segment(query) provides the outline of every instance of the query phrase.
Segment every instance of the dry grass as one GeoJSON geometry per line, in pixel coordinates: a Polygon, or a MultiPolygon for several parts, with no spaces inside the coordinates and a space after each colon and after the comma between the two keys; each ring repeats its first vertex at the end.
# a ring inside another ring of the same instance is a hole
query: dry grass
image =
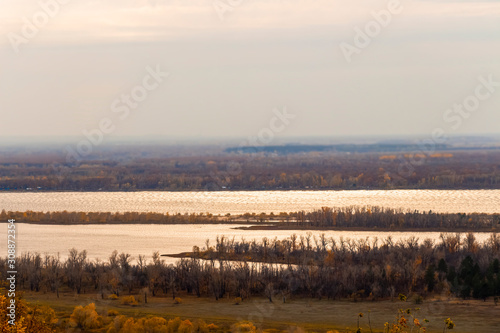
{"type": "Polygon", "coordinates": [[[75,306],[95,302],[99,313],[105,315],[111,309],[126,315],[136,317],[151,315],[187,318],[193,320],[199,318],[208,322],[228,327],[236,321],[250,320],[258,327],[269,329],[285,330],[291,327],[301,327],[310,332],[324,332],[328,330],[343,330],[347,328],[355,328],[358,313],[362,312],[366,315],[361,320],[363,331],[370,332],[368,325],[368,314],[369,314],[374,332],[380,332],[386,320],[391,322],[395,316],[398,308],[421,308],[417,316],[421,320],[425,318],[429,320],[428,332],[442,332],[445,318],[451,317],[456,325],[454,332],[478,332],[487,333],[500,332],[500,306],[495,306],[493,300],[483,301],[427,300],[418,306],[410,302],[405,303],[388,301],[370,302],[334,301],[310,299],[297,299],[288,301],[284,304],[277,299],[274,304],[264,299],[254,298],[250,300],[245,300],[236,306],[233,298],[216,301],[212,299],[182,295],[182,304],[174,304],[172,298],[148,297],[148,304],[140,303],[135,307],[120,304],[116,301],[104,299],[95,294],[77,295],[69,293],[62,294],[58,300],[54,294],[26,293],[25,297],[28,301],[48,305],[55,309],[59,316],[67,319],[75,306]]]}

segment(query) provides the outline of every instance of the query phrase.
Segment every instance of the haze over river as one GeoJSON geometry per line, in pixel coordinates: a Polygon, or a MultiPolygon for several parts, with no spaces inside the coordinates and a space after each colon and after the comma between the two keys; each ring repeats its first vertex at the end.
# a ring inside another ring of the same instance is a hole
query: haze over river
{"type": "Polygon", "coordinates": [[[183,213],[241,214],[248,212],[252,213],[289,212],[303,210],[309,211],[323,207],[362,206],[378,206],[426,211],[473,213],[471,212],[500,213],[500,190],[361,190],[357,191],[262,191],[188,192],[45,192],[0,193],[0,209],[16,211],[49,211],[120,212],[134,211],[138,212],[183,213]]]}
{"type": "MultiPolygon", "coordinates": [[[[0,209],[16,211],[77,211],[124,212],[129,211],[148,212],[233,214],[271,212],[284,212],[319,209],[323,206],[335,207],[350,206],[379,206],[440,212],[470,212],[500,213],[500,190],[457,190],[453,191],[431,190],[398,190],[378,191],[256,191],[234,192],[100,192],[0,193],[0,209]]],[[[75,225],[71,226],[55,225],[36,225],[18,224],[16,236],[17,252],[34,252],[54,254],[60,253],[62,258],[66,257],[70,248],[88,251],[89,258],[107,259],[113,250],[129,253],[136,259],[140,253],[149,256],[155,251],[165,254],[177,253],[192,250],[192,246],[197,245],[203,247],[207,238],[214,246],[217,235],[234,236],[238,241],[243,237],[248,240],[277,237],[281,239],[288,237],[293,233],[304,236],[308,231],[258,230],[234,230],[235,225],[75,225]]],[[[326,235],[335,239],[377,237],[382,240],[391,235],[395,241],[416,235],[422,242],[427,237],[439,242],[439,233],[433,231],[428,233],[327,231],[326,235]]],[[[479,233],[476,238],[481,241],[489,237],[489,233],[479,233]]],[[[176,262],[175,258],[166,258],[166,262],[176,262]]],[[[0,246],[7,249],[2,239],[0,246]]],[[[312,232],[317,236],[322,232],[312,232]]]]}

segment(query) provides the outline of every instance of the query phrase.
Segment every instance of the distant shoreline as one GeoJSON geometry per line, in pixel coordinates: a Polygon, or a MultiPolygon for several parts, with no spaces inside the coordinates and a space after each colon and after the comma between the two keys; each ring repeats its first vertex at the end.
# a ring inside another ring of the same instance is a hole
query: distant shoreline
{"type": "MultiPolygon", "coordinates": [[[[433,232],[454,233],[466,233],[470,232],[477,233],[495,233],[500,231],[499,229],[493,229],[489,230],[481,229],[477,230],[471,229],[455,229],[451,230],[444,228],[429,228],[425,229],[413,228],[379,228],[375,227],[371,228],[353,227],[337,227],[333,228],[319,227],[298,227],[287,225],[283,222],[259,222],[259,225],[254,222],[232,221],[223,221],[207,223],[208,222],[192,223],[165,223],[143,222],[134,221],[132,222],[118,222],[114,223],[106,222],[74,223],[36,222],[30,222],[16,221],[17,224],[43,225],[52,226],[81,226],[90,225],[94,226],[99,225],[182,225],[239,225],[239,227],[230,228],[234,230],[253,231],[279,230],[290,231],[340,231],[379,232],[410,232],[429,233],[433,232]],[[285,225],[278,225],[282,223],[285,225]],[[247,226],[240,226],[242,225],[249,225],[247,226]]],[[[8,223],[5,221],[0,221],[0,223],[8,223]]]]}
{"type": "Polygon", "coordinates": [[[337,227],[333,229],[331,228],[319,227],[295,228],[292,226],[285,225],[281,226],[276,224],[264,226],[256,225],[255,224],[247,227],[237,227],[232,229],[239,230],[286,230],[295,231],[293,230],[302,231],[369,231],[377,232],[375,231],[386,232],[419,232],[423,233],[428,232],[465,233],[471,232],[476,233],[488,233],[497,232],[500,230],[494,229],[489,230],[457,229],[451,230],[444,228],[430,228],[426,229],[412,228],[379,228],[375,227],[373,228],[351,227],[337,227]]]}
{"type": "Polygon", "coordinates": [[[402,232],[496,232],[500,230],[500,214],[472,213],[446,213],[422,212],[414,210],[393,209],[374,206],[357,206],[353,207],[335,208],[325,207],[312,211],[283,212],[279,214],[254,213],[217,215],[207,213],[175,214],[146,212],[127,212],[123,213],[99,212],[74,212],[62,211],[46,212],[24,211],[0,211],[0,220],[5,222],[10,219],[14,219],[18,223],[45,225],[215,225],[234,225],[235,230],[266,230],[349,231],[402,232]]]}
{"type": "Polygon", "coordinates": [[[393,191],[404,190],[427,191],[496,191],[500,190],[500,186],[496,187],[404,187],[406,186],[389,188],[377,187],[366,187],[358,186],[354,188],[289,188],[285,189],[281,188],[250,189],[233,189],[229,188],[216,190],[190,189],[152,189],[114,190],[110,189],[102,190],[92,190],[88,189],[74,190],[65,190],[49,189],[51,190],[37,189],[30,190],[22,189],[0,189],[0,193],[68,193],[129,193],[152,192],[168,192],[177,193],[182,192],[191,193],[209,193],[232,192],[316,192],[326,191],[341,192],[374,191],[393,191]]]}

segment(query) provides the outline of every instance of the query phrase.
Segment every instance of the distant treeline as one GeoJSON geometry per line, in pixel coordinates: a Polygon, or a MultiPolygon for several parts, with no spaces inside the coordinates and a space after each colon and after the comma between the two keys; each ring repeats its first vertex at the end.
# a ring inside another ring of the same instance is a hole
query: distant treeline
{"type": "Polygon", "coordinates": [[[301,228],[306,229],[310,227],[317,228],[338,229],[349,228],[374,229],[400,230],[408,229],[435,230],[444,229],[452,231],[465,230],[494,230],[500,227],[500,214],[484,214],[474,213],[470,214],[460,213],[436,213],[431,211],[427,212],[414,211],[376,207],[356,207],[334,208],[323,207],[321,210],[310,212],[299,212],[290,214],[295,222],[284,223],[279,225],[290,227],[297,225],[301,228]]]}
{"type": "MultiPolygon", "coordinates": [[[[329,239],[323,235],[299,237],[293,236],[283,240],[265,238],[261,241],[238,241],[222,236],[213,245],[207,240],[204,248],[193,247],[193,258],[180,260],[174,265],[166,265],[157,251],[149,261],[144,255],[132,259],[131,254],[114,252],[107,260],[88,260],[86,251],[70,250],[68,258],[63,260],[56,256],[33,253],[20,254],[16,261],[16,279],[18,291],[27,290],[57,293],[64,288],[73,290],[77,293],[96,293],[107,299],[110,295],[137,294],[154,296],[168,295],[175,299],[181,293],[218,298],[239,297],[245,299],[256,296],[266,296],[270,301],[292,297],[372,299],[392,298],[401,293],[411,296],[427,296],[435,293],[485,299],[500,296],[500,239],[495,233],[485,242],[479,244],[471,233],[465,236],[443,234],[438,242],[428,239],[420,241],[414,237],[396,242],[391,239],[329,239]],[[242,261],[230,261],[235,256],[242,261]],[[261,261],[265,263],[253,263],[249,261],[261,261]],[[204,257],[209,260],[196,259],[204,257]]],[[[8,268],[7,258],[0,258],[0,278],[4,279],[8,268]]]]}
{"type": "MultiPolygon", "coordinates": [[[[414,144],[381,144],[347,144],[325,145],[295,145],[291,144],[285,145],[263,146],[252,146],[232,147],[225,149],[225,152],[234,153],[243,153],[250,154],[262,152],[269,153],[273,153],[285,155],[291,154],[317,152],[332,152],[355,153],[370,153],[405,152],[418,151],[422,150],[421,146],[414,144]]],[[[434,149],[441,150],[452,150],[450,146],[443,144],[436,144],[434,149]]]]}
{"type": "Polygon", "coordinates": [[[14,219],[18,222],[23,223],[56,224],[127,224],[136,223],[159,224],[200,224],[221,223],[222,219],[210,214],[180,214],[147,213],[129,212],[121,213],[99,212],[70,212],[66,211],[58,212],[36,212],[32,211],[18,212],[14,212],[2,210],[0,214],[0,220],[5,221],[8,219],[14,219]]]}
{"type": "Polygon", "coordinates": [[[298,230],[302,229],[343,230],[355,229],[360,230],[416,230],[429,231],[433,230],[442,231],[494,231],[500,228],[500,214],[458,213],[442,213],[411,211],[406,211],[399,209],[390,209],[378,207],[355,207],[333,208],[323,207],[322,209],[310,212],[301,211],[288,213],[284,212],[277,214],[250,214],[217,216],[210,214],[175,214],[126,212],[122,213],[98,212],[38,212],[28,211],[22,212],[0,211],[0,220],[14,219],[18,222],[25,223],[58,224],[97,224],[101,223],[114,224],[129,224],[133,223],[156,224],[200,224],[223,223],[254,224],[248,228],[261,229],[281,229],[298,230]]]}
{"type": "Polygon", "coordinates": [[[282,154],[274,152],[275,147],[259,148],[253,154],[232,153],[211,151],[212,156],[196,151],[193,156],[162,155],[159,147],[140,150],[112,150],[75,159],[68,158],[62,153],[34,153],[29,151],[22,154],[0,153],[0,191],[123,191],[156,190],[181,191],[200,190],[214,191],[225,190],[289,190],[320,189],[324,190],[381,189],[500,189],[500,150],[463,150],[439,151],[436,147],[434,152],[424,153],[419,150],[401,151],[394,146],[395,152],[372,152],[363,146],[345,149],[357,152],[326,151],[300,152],[303,146],[283,146],[280,150],[294,149],[294,154],[282,154]]]}

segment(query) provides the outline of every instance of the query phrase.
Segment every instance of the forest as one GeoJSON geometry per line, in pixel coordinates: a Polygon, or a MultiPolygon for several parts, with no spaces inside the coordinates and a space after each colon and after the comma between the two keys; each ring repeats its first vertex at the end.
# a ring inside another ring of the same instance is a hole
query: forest
{"type": "MultiPolygon", "coordinates": [[[[86,251],[70,250],[67,258],[63,260],[58,256],[35,253],[24,253],[17,258],[17,288],[23,290],[59,294],[60,290],[67,288],[78,294],[97,293],[102,298],[135,295],[144,299],[159,296],[180,297],[185,294],[218,299],[239,297],[243,300],[255,297],[265,297],[271,302],[286,302],[288,298],[366,299],[377,300],[395,298],[399,293],[422,299],[434,294],[452,295],[463,298],[492,299],[496,304],[500,295],[500,238],[494,233],[483,243],[478,243],[473,234],[442,234],[438,243],[429,239],[419,240],[413,237],[396,242],[390,237],[383,239],[329,239],[323,235],[291,236],[287,239],[237,240],[219,236],[214,245],[207,241],[204,247],[195,246],[189,258],[182,258],[175,264],[165,264],[159,252],[155,252],[149,260],[144,254],[132,259],[131,254],[114,252],[105,260],[88,260],[86,251]]],[[[0,265],[2,279],[7,271],[7,258],[1,258],[0,265]]]]}
{"type": "Polygon", "coordinates": [[[117,145],[98,147],[91,154],[69,158],[62,148],[49,148],[36,150],[4,147],[0,149],[0,191],[127,191],[150,190],[185,191],[194,190],[293,190],[316,189],[330,190],[375,189],[500,189],[500,153],[499,149],[457,148],[439,151],[405,151],[395,148],[387,152],[359,148],[348,151],[301,151],[297,148],[287,153],[279,153],[262,150],[254,153],[247,153],[222,147],[204,146],[189,147],[181,146],[138,146],[117,145]]]}
{"type": "MultiPolygon", "coordinates": [[[[474,299],[497,304],[500,296],[500,239],[494,232],[485,242],[479,243],[472,234],[442,234],[439,241],[412,237],[395,242],[390,236],[385,239],[328,239],[323,234],[298,237],[293,235],[285,239],[237,240],[219,236],[213,245],[207,240],[204,247],[194,246],[189,258],[182,258],[174,264],[166,264],[158,251],[149,258],[142,254],[133,259],[131,254],[114,252],[106,259],[89,259],[85,250],[71,249],[65,259],[48,254],[24,253],[17,257],[17,295],[26,292],[57,297],[73,293],[77,295],[96,295],[101,299],[122,306],[141,306],[170,298],[173,304],[182,304],[184,297],[209,298],[216,302],[231,299],[237,305],[255,298],[265,298],[268,302],[285,304],[306,299],[337,301],[348,300],[352,302],[394,300],[410,301],[418,306],[436,295],[447,298],[474,299]]],[[[129,318],[112,309],[97,312],[94,304],[75,307],[68,319],[59,319],[51,307],[27,304],[21,297],[18,301],[18,316],[23,326],[39,327],[38,332],[55,332],[67,328],[98,332],[254,332],[263,331],[249,322],[234,322],[223,327],[197,320],[148,316],[139,318],[129,318]]],[[[387,322],[383,332],[420,331],[424,324],[414,318],[414,309],[402,309],[392,324],[387,322]]],[[[7,258],[0,258],[1,279],[7,270],[7,258]]],[[[444,330],[454,328],[453,320],[444,319],[444,330]]],[[[6,332],[10,332],[3,315],[0,324],[6,332]]],[[[0,294],[0,303],[5,305],[6,297],[0,294]]],[[[361,312],[358,316],[358,331],[362,316],[361,312]]]]}
{"type": "MultiPolygon", "coordinates": [[[[225,152],[250,153],[262,152],[269,153],[274,153],[284,155],[291,154],[317,152],[341,152],[348,153],[387,152],[405,152],[418,151],[422,149],[418,144],[395,144],[383,143],[381,144],[347,144],[325,145],[312,145],[302,144],[304,145],[291,144],[271,146],[257,146],[229,147],[224,150],[225,152]]],[[[453,147],[445,144],[436,144],[433,148],[441,151],[454,149],[453,147]]]]}
{"type": "Polygon", "coordinates": [[[208,224],[216,223],[235,224],[248,224],[248,227],[238,227],[242,229],[252,229],[323,230],[413,230],[426,231],[479,231],[488,232],[495,231],[500,228],[500,214],[470,213],[445,213],[425,212],[385,208],[384,207],[352,207],[332,208],[326,207],[313,211],[286,212],[265,214],[246,213],[241,215],[233,215],[227,214],[223,216],[208,214],[182,214],[131,212],[120,213],[102,212],[36,212],[32,211],[16,212],[1,210],[0,215],[1,220],[15,219],[17,223],[56,224],[208,224]]]}

